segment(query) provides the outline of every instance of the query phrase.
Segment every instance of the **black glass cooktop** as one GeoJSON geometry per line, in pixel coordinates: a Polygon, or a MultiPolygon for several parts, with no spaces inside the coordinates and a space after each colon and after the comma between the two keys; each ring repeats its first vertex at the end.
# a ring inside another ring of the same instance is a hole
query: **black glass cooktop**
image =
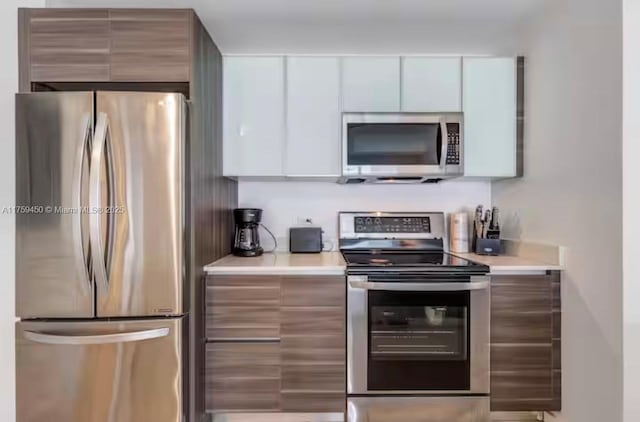
{"type": "Polygon", "coordinates": [[[343,254],[346,262],[349,267],[437,267],[469,269],[480,269],[488,268],[482,265],[450,254],[445,252],[403,251],[344,251],[343,254]]]}

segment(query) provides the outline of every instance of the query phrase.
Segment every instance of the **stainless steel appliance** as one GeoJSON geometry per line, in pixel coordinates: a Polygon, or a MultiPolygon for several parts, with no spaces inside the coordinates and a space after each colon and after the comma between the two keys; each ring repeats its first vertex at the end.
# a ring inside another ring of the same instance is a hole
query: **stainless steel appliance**
{"type": "Polygon", "coordinates": [[[489,268],[449,254],[445,251],[446,242],[444,213],[378,213],[340,213],[340,247],[347,264],[347,368],[348,422],[371,422],[381,420],[401,420],[405,422],[489,422],[489,361],[490,297],[489,268]]]}
{"type": "Polygon", "coordinates": [[[186,415],[188,366],[186,270],[185,258],[189,245],[183,241],[188,218],[185,203],[187,175],[185,141],[186,102],[182,94],[125,92],[42,92],[16,95],[16,312],[20,319],[16,327],[17,422],[32,422],[46,420],[72,422],[184,422],[186,415]]]}
{"type": "Polygon", "coordinates": [[[463,113],[344,113],[342,134],[343,140],[343,169],[340,183],[428,183],[463,175],[464,153],[463,113]]]}
{"type": "Polygon", "coordinates": [[[262,255],[264,251],[260,244],[259,229],[262,216],[262,210],[251,208],[239,208],[234,210],[235,230],[235,238],[233,250],[233,255],[244,257],[254,257],[262,255]]]}

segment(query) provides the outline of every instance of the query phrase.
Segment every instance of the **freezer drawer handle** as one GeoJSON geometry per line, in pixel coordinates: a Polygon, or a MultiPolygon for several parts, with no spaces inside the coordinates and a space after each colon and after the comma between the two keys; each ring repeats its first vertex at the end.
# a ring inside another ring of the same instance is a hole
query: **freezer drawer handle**
{"type": "Polygon", "coordinates": [[[47,344],[70,345],[82,345],[103,344],[122,343],[139,341],[159,338],[168,336],[170,328],[160,328],[156,329],[112,334],[79,336],[67,335],[48,334],[30,331],[24,331],[25,338],[35,342],[47,344]]]}
{"type": "Polygon", "coordinates": [[[490,284],[488,281],[484,281],[467,283],[398,283],[396,282],[390,283],[355,281],[349,281],[349,287],[356,289],[372,290],[395,291],[424,291],[428,292],[447,291],[462,291],[483,290],[489,288],[490,284]]]}

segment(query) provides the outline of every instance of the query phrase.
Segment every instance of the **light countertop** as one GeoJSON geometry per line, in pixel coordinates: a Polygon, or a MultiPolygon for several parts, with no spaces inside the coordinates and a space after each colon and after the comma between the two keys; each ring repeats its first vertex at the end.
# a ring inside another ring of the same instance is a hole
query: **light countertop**
{"type": "Polygon", "coordinates": [[[259,257],[252,257],[248,258],[229,255],[215,262],[204,267],[204,271],[209,274],[298,274],[345,275],[346,264],[340,252],[324,252],[316,254],[293,254],[284,252],[282,253],[266,253],[259,257]]]}
{"type": "Polygon", "coordinates": [[[471,253],[454,253],[452,254],[490,267],[492,274],[508,273],[529,272],[554,271],[563,269],[562,265],[555,263],[547,263],[540,260],[536,260],[525,257],[504,255],[496,256],[488,256],[471,253]]]}
{"type": "MultiPolygon", "coordinates": [[[[282,252],[280,253],[266,253],[259,257],[246,258],[229,255],[215,262],[204,267],[204,271],[209,274],[312,274],[341,275],[345,274],[346,265],[340,252],[325,252],[318,254],[293,254],[282,252]]],[[[490,267],[492,274],[525,273],[550,271],[563,269],[562,265],[545,262],[527,257],[500,255],[502,256],[486,256],[469,253],[453,253],[455,255],[490,267]]]]}

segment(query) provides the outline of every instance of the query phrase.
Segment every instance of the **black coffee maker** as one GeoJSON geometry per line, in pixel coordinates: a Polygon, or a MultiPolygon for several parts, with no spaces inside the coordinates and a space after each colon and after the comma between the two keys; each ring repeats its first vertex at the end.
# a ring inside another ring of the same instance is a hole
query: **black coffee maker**
{"type": "Polygon", "coordinates": [[[262,209],[244,208],[234,209],[235,231],[235,238],[233,250],[233,254],[237,256],[248,257],[255,257],[263,254],[263,249],[260,245],[259,235],[258,231],[261,220],[262,213],[262,209]]]}

